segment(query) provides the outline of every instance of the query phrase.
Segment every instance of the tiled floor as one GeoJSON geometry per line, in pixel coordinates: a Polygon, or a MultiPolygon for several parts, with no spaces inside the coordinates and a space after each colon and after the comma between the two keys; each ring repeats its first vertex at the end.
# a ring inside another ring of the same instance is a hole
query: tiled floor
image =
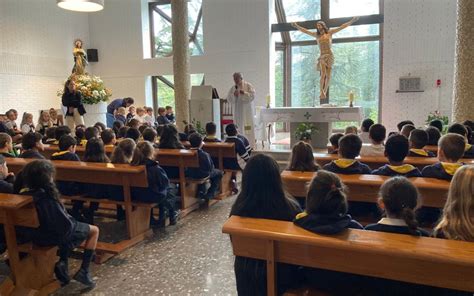
{"type": "MultiPolygon", "coordinates": [[[[97,283],[97,287],[91,291],[82,290],[83,286],[73,281],[67,286],[58,291],[57,295],[143,295],[236,295],[235,280],[233,270],[233,255],[229,237],[221,233],[222,226],[228,216],[235,197],[231,197],[208,208],[202,209],[192,213],[180,221],[178,225],[155,230],[154,236],[101,265],[92,264],[92,272],[97,283]]],[[[70,274],[73,274],[79,265],[80,260],[71,260],[70,274]]],[[[9,271],[3,263],[0,266],[0,274],[4,275],[9,271]]]]}

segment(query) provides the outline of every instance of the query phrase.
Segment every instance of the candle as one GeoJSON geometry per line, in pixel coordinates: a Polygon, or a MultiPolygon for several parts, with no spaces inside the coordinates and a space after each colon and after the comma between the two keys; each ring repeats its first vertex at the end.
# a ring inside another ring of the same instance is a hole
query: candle
{"type": "Polygon", "coordinates": [[[268,94],[267,93],[266,100],[266,108],[270,108],[271,96],[268,94]]]}
{"type": "Polygon", "coordinates": [[[349,104],[350,102],[349,106],[352,107],[353,107],[354,95],[353,91],[351,90],[349,93],[349,104]]]}

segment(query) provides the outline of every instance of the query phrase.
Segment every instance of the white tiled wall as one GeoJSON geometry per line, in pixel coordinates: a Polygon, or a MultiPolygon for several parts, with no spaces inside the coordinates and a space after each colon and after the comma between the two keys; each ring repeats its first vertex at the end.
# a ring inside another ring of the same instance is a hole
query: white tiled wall
{"type": "Polygon", "coordinates": [[[451,116],[451,105],[454,62],[454,52],[456,21],[456,1],[450,0],[385,0],[384,7],[384,18],[383,81],[382,122],[392,130],[396,128],[396,123],[404,119],[411,119],[419,126],[423,125],[428,113],[439,109],[444,114],[451,116]],[[398,88],[400,76],[410,75],[421,77],[422,87],[425,91],[421,93],[394,93],[398,88]],[[436,88],[436,79],[441,79],[441,88],[436,88]]]}
{"type": "Polygon", "coordinates": [[[39,110],[51,107],[59,107],[60,98],[56,97],[56,92],[63,87],[63,83],[70,73],[73,65],[72,49],[74,38],[82,38],[87,46],[89,34],[88,16],[85,14],[68,12],[56,6],[56,1],[44,0],[1,0],[0,12],[2,22],[0,28],[1,43],[0,74],[0,112],[4,113],[7,109],[14,108],[21,112],[32,112],[35,116],[39,110]]]}

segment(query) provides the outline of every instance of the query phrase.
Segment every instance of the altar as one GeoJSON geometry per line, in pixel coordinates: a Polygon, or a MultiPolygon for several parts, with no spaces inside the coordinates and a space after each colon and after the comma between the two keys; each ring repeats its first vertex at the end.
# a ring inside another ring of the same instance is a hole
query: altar
{"type": "Polygon", "coordinates": [[[363,119],[363,112],[362,107],[358,106],[352,107],[288,107],[262,108],[260,111],[260,120],[265,126],[270,123],[279,122],[290,122],[290,129],[291,147],[299,140],[296,136],[296,130],[301,123],[313,123],[317,129],[316,133],[311,136],[311,143],[314,148],[319,148],[324,149],[327,145],[329,136],[331,135],[333,122],[341,122],[354,121],[360,124],[363,119]]]}

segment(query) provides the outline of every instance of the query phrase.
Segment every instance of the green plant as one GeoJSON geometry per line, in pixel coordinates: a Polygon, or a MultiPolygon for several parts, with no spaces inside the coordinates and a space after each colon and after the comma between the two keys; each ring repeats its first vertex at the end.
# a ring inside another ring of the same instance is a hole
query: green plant
{"type": "Polygon", "coordinates": [[[447,128],[449,124],[449,117],[445,115],[443,115],[437,110],[433,112],[431,112],[429,113],[427,118],[425,122],[428,126],[432,120],[439,120],[443,122],[443,133],[446,132],[447,128]]]}
{"type": "Polygon", "coordinates": [[[310,140],[312,139],[312,135],[318,132],[318,130],[316,126],[312,123],[299,123],[297,127],[295,132],[295,136],[296,140],[310,140]]]}
{"type": "MultiPolygon", "coordinates": [[[[198,133],[202,135],[206,135],[206,131],[201,122],[193,118],[191,122],[191,123],[194,127],[194,128],[198,133]]],[[[182,121],[184,125],[187,125],[189,123],[185,120],[182,121]]]]}

